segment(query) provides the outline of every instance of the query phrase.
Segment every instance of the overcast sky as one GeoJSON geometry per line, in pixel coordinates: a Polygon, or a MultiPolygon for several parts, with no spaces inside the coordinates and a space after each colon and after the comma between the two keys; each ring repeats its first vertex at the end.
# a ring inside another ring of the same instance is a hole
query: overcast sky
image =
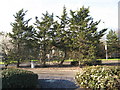
{"type": "Polygon", "coordinates": [[[14,19],[13,14],[14,14],[19,11],[19,10],[23,8],[24,10],[28,10],[25,20],[26,19],[32,18],[31,22],[32,24],[35,20],[35,16],[41,17],[42,16],[41,14],[46,12],[47,10],[50,13],[54,13],[56,15],[61,15],[63,8],[64,4],[69,12],[70,9],[75,10],[76,10],[80,8],[84,5],[86,7],[90,7],[90,15],[96,20],[100,20],[101,18],[101,24],[99,25],[99,29],[101,29],[105,27],[111,29],[117,30],[118,26],[118,1],[120,0],[1,0],[0,3],[0,12],[1,10],[0,17],[0,31],[9,32],[13,31],[12,30],[12,27],[10,25],[11,22],[14,22],[14,19]],[[104,22],[106,23],[103,23],[104,22]]]}

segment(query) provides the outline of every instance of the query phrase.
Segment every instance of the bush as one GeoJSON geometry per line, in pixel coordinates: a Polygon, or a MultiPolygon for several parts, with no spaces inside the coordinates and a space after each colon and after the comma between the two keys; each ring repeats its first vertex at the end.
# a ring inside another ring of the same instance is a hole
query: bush
{"type": "Polygon", "coordinates": [[[3,89],[8,88],[35,88],[37,84],[38,80],[38,75],[33,73],[33,72],[25,70],[10,68],[9,69],[3,70],[2,73],[2,87],[3,89]]]}
{"type": "Polygon", "coordinates": [[[119,90],[120,88],[120,67],[115,66],[117,67],[110,66],[112,67],[108,66],[94,66],[90,67],[84,68],[82,72],[76,74],[75,78],[77,82],[81,87],[93,89],[94,90],[94,89],[98,89],[113,90],[119,90]]]}

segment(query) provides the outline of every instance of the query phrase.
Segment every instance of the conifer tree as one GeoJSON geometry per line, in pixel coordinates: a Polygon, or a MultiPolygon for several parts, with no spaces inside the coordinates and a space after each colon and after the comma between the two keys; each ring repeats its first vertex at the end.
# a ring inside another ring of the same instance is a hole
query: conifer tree
{"type": "Polygon", "coordinates": [[[73,43],[72,44],[72,49],[73,47],[72,52],[73,50],[77,51],[78,54],[77,55],[78,58],[77,59],[85,61],[88,60],[86,61],[94,62],[96,59],[96,46],[99,42],[100,38],[104,35],[104,32],[108,29],[104,29],[99,32],[98,33],[97,28],[98,30],[97,25],[101,22],[99,21],[94,22],[92,17],[89,14],[89,8],[84,8],[84,5],[81,9],[80,7],[80,10],[76,11],[72,11],[71,9],[70,14],[71,15],[70,22],[70,29],[72,33],[71,32],[72,37],[71,38],[73,43]]]}
{"type": "Polygon", "coordinates": [[[51,39],[50,34],[50,33],[53,22],[53,13],[51,16],[47,11],[46,14],[43,14],[43,18],[42,16],[41,21],[37,18],[39,17],[36,17],[36,20],[35,24],[37,31],[37,35],[38,41],[40,48],[41,59],[44,67],[46,63],[46,55],[50,49],[49,50],[50,46],[49,48],[51,39]]]}
{"type": "Polygon", "coordinates": [[[17,67],[19,67],[20,62],[26,58],[27,56],[26,55],[28,54],[25,54],[25,48],[26,42],[25,38],[28,37],[24,34],[26,34],[26,32],[30,30],[30,32],[33,28],[30,26],[28,26],[28,21],[29,23],[30,19],[26,20],[24,20],[24,18],[26,14],[27,11],[25,11],[22,9],[16,13],[17,14],[13,15],[15,19],[15,22],[11,23],[11,25],[13,28],[12,27],[12,31],[13,32],[9,33],[10,38],[12,38],[12,41],[11,41],[14,46],[13,45],[14,49],[12,51],[13,59],[17,61],[17,67]]]}
{"type": "Polygon", "coordinates": [[[59,16],[61,17],[57,16],[60,21],[60,23],[56,22],[57,25],[54,27],[58,27],[56,29],[56,41],[55,42],[57,43],[54,43],[55,46],[64,52],[64,57],[62,61],[60,63],[61,66],[66,58],[67,60],[67,53],[69,50],[70,41],[70,37],[69,34],[70,36],[69,32],[69,28],[68,30],[69,26],[69,19],[66,9],[65,5],[63,8],[63,12],[61,16],[59,16]]]}
{"type": "Polygon", "coordinates": [[[118,55],[120,52],[120,45],[119,47],[120,42],[118,38],[116,33],[114,32],[116,31],[110,30],[108,34],[107,35],[107,40],[108,52],[109,56],[114,58],[117,57],[118,57],[118,55]]]}

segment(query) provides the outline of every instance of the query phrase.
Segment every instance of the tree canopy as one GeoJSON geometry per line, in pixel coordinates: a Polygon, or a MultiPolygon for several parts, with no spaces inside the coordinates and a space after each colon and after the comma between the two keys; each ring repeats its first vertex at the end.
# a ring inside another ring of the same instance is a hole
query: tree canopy
{"type": "Polygon", "coordinates": [[[113,57],[114,58],[118,57],[118,55],[120,52],[120,42],[116,33],[114,32],[116,31],[110,30],[108,34],[107,35],[107,44],[109,57],[113,57]]]}
{"type": "Polygon", "coordinates": [[[63,56],[63,58],[60,63],[61,64],[63,63],[65,59],[72,58],[70,59],[75,59],[81,62],[86,61],[86,60],[92,62],[96,60],[97,54],[95,53],[99,50],[97,48],[100,43],[100,41],[101,37],[106,33],[104,32],[108,29],[103,29],[99,31],[98,30],[98,26],[100,22],[100,20],[98,21],[94,21],[94,20],[90,15],[90,13],[89,8],[85,8],[84,6],[78,10],[74,11],[72,10],[68,13],[66,8],[64,5],[62,15],[58,16],[54,16],[54,14],[49,14],[48,12],[41,14],[43,15],[41,18],[35,17],[35,21],[34,25],[30,25],[28,24],[31,19],[25,20],[24,18],[27,12],[22,9],[15,14],[14,16],[15,20],[11,25],[13,28],[11,33],[9,33],[10,38],[12,38],[12,41],[11,41],[14,47],[12,51],[12,54],[14,58],[15,61],[16,59],[18,63],[17,66],[19,66],[20,61],[25,60],[36,59],[40,59],[45,67],[46,60],[47,58],[47,54],[51,54],[53,46],[54,47],[65,53],[61,56],[63,56]]]}

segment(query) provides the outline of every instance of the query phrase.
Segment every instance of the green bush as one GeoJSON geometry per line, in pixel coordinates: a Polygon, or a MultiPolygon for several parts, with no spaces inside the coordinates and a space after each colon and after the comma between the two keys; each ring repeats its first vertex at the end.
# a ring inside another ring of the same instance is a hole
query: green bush
{"type": "Polygon", "coordinates": [[[119,90],[120,88],[120,65],[119,67],[115,66],[117,67],[113,66],[115,67],[111,66],[90,66],[92,67],[83,68],[83,71],[79,73],[77,73],[75,77],[76,81],[81,87],[88,88],[95,90],[103,89],[108,90],[119,90]]]}
{"type": "Polygon", "coordinates": [[[35,88],[37,84],[38,80],[38,75],[33,73],[33,72],[25,70],[10,68],[9,69],[3,70],[2,73],[2,88],[35,88]]]}

